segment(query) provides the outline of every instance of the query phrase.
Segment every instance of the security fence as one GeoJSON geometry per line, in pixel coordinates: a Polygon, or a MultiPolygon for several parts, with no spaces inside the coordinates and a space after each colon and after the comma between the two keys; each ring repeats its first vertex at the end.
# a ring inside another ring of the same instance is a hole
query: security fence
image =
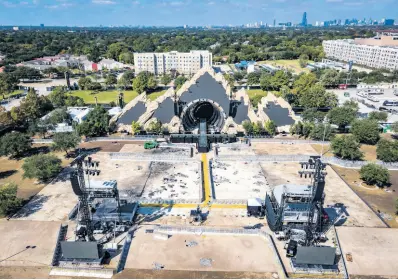
{"type": "Polygon", "coordinates": [[[194,158],[191,158],[188,154],[186,155],[176,155],[171,153],[165,154],[155,154],[133,153],[109,153],[110,159],[113,160],[119,160],[140,161],[148,161],[169,162],[199,162],[199,160],[194,158]]]}
{"type": "MultiPolygon", "coordinates": [[[[305,162],[310,159],[310,155],[218,155],[215,159],[215,161],[231,161],[254,162],[305,162]]],[[[327,164],[337,165],[342,167],[349,168],[358,169],[365,165],[369,163],[368,161],[353,161],[345,160],[334,157],[322,157],[322,161],[327,164]]],[[[388,163],[380,161],[375,161],[375,163],[384,167],[390,170],[398,170],[398,162],[388,163]]]]}

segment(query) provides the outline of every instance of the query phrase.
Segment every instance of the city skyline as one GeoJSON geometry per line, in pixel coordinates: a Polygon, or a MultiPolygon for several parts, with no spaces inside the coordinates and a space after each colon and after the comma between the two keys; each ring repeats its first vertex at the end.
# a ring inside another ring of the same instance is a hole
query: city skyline
{"type": "Polygon", "coordinates": [[[394,9],[390,9],[396,0],[382,0],[378,1],[370,0],[309,0],[305,1],[285,0],[272,0],[268,1],[254,0],[245,1],[241,0],[201,0],[195,1],[189,0],[85,0],[0,0],[0,25],[38,25],[43,24],[47,26],[97,26],[101,25],[108,26],[136,25],[147,26],[180,26],[185,25],[194,26],[217,25],[241,25],[250,22],[262,22],[271,26],[275,18],[277,23],[282,22],[292,22],[298,24],[302,22],[303,13],[306,12],[308,24],[314,24],[318,21],[325,21],[333,19],[370,19],[395,18],[394,9]]]}

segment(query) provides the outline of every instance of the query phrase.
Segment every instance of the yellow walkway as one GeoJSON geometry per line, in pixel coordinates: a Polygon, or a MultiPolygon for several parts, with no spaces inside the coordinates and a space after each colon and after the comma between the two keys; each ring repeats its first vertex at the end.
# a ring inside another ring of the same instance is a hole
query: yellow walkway
{"type": "MultiPolygon", "coordinates": [[[[205,207],[221,209],[245,209],[247,205],[231,204],[232,205],[226,204],[211,204],[212,195],[211,192],[210,174],[209,169],[209,164],[206,152],[201,155],[202,166],[203,168],[203,175],[204,197],[204,201],[200,205],[201,208],[205,207]]],[[[184,208],[193,209],[197,207],[197,204],[141,204],[140,207],[165,207],[180,208],[184,208]]]]}

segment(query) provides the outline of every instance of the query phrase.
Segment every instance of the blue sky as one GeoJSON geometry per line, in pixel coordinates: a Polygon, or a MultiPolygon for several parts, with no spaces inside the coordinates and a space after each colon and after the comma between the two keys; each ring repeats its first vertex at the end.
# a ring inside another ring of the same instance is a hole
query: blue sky
{"type": "Polygon", "coordinates": [[[42,23],[46,25],[93,26],[101,24],[105,26],[112,25],[162,25],[171,26],[188,24],[189,25],[207,25],[242,24],[259,21],[271,24],[274,18],[279,22],[291,21],[296,24],[301,20],[302,14],[305,10],[308,15],[308,23],[326,20],[351,18],[355,17],[360,19],[372,17],[373,19],[390,18],[398,18],[398,0],[0,0],[0,25],[38,25],[42,23]]]}

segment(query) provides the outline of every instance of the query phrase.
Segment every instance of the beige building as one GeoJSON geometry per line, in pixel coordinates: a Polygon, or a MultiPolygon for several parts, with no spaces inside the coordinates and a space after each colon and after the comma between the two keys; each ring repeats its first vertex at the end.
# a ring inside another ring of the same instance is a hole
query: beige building
{"type": "Polygon", "coordinates": [[[191,51],[188,53],[182,53],[173,51],[166,53],[134,53],[134,58],[135,72],[139,73],[143,71],[147,71],[155,74],[156,75],[160,75],[174,71],[176,71],[181,74],[192,75],[199,71],[199,69],[209,66],[212,66],[212,54],[208,51],[191,51]]]}
{"type": "Polygon", "coordinates": [[[378,37],[366,39],[357,39],[353,40],[349,39],[339,40],[323,41],[323,46],[326,57],[336,59],[343,61],[352,61],[356,64],[363,65],[368,67],[380,69],[397,70],[398,68],[398,36],[376,36],[378,37]]]}

